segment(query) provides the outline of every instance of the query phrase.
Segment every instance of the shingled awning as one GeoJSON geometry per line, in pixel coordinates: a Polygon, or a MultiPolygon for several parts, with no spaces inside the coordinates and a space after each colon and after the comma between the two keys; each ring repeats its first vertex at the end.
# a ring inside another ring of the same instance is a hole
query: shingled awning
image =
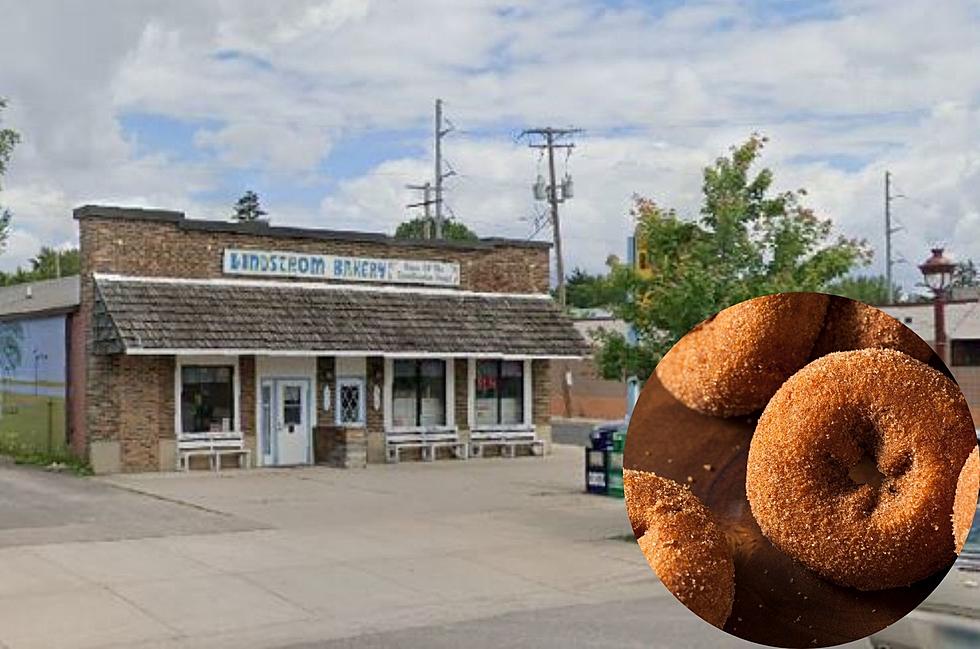
{"type": "Polygon", "coordinates": [[[437,354],[451,356],[492,355],[546,358],[579,357],[588,353],[588,345],[548,296],[476,293],[447,290],[410,290],[400,288],[234,281],[157,279],[96,275],[96,304],[93,313],[95,353],[160,354],[221,352],[250,353],[296,353],[437,354]]]}

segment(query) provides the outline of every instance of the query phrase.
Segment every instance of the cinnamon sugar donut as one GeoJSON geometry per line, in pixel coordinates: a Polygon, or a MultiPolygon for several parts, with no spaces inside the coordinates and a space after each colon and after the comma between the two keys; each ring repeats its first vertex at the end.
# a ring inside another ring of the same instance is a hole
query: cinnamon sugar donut
{"type": "Polygon", "coordinates": [[[977,507],[978,492],[980,492],[980,451],[975,447],[960,472],[957,484],[952,519],[955,548],[956,553],[961,552],[968,537],[977,507]]]}
{"type": "Polygon", "coordinates": [[[968,405],[956,385],[939,372],[899,351],[876,349],[832,353],[814,361],[792,376],[774,395],[759,420],[749,450],[746,489],[751,509],[763,533],[776,547],[832,582],[866,591],[909,585],[947,566],[954,558],[951,516],[959,471],[977,443],[968,405]],[[865,457],[872,457],[883,479],[880,485],[855,483],[848,472],[865,457]]]}
{"type": "Polygon", "coordinates": [[[754,298],[726,309],[695,327],[675,344],[658,364],[656,374],[666,389],[686,406],[705,414],[728,417],[747,414],[761,410],[783,382],[807,362],[821,328],[830,296],[817,293],[784,293],[754,298]]]}
{"type": "Polygon", "coordinates": [[[648,562],[667,589],[693,612],[716,627],[722,628],[731,612],[734,599],[734,565],[732,551],[724,534],[714,521],[705,505],[685,486],[648,472],[626,469],[624,473],[624,487],[627,510],[641,549],[648,562]]]}
{"type": "Polygon", "coordinates": [[[910,329],[893,317],[878,309],[848,298],[831,296],[822,330],[815,343],[811,357],[817,358],[831,352],[871,348],[887,348],[902,351],[923,362],[927,362],[933,357],[933,351],[923,340],[910,329]]]}

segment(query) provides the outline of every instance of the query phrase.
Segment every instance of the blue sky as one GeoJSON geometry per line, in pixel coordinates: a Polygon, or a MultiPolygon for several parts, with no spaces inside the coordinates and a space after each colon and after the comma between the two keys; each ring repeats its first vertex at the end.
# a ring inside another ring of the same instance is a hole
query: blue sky
{"type": "MultiPolygon", "coordinates": [[[[834,220],[838,231],[882,247],[881,196],[885,168],[911,199],[894,208],[905,226],[895,246],[909,260],[927,256],[929,244],[943,240],[958,257],[980,257],[980,83],[977,3],[972,0],[814,2],[652,2],[581,0],[474,0],[465,2],[350,0],[218,3],[195,0],[175,4],[0,2],[6,19],[0,26],[0,94],[11,102],[3,119],[22,133],[0,199],[15,212],[14,231],[0,265],[5,270],[29,259],[40,245],[72,245],[76,238],[70,208],[88,202],[180,208],[193,218],[226,218],[235,199],[248,188],[258,191],[274,222],[392,232],[417,197],[404,186],[432,180],[432,101],[441,96],[456,130],[445,139],[444,152],[458,175],[447,181],[447,205],[481,235],[526,238],[540,209],[529,190],[542,162],[516,135],[525,127],[574,125],[585,129],[564,169],[575,176],[577,196],[562,207],[567,266],[601,270],[608,253],[623,254],[633,194],[645,195],[695,218],[702,167],[756,130],[771,138],[762,162],[774,170],[779,188],[807,187],[811,206],[834,220]]],[[[909,288],[917,281],[908,264],[899,271],[909,288]]],[[[882,271],[878,257],[866,272],[882,271]]]]}

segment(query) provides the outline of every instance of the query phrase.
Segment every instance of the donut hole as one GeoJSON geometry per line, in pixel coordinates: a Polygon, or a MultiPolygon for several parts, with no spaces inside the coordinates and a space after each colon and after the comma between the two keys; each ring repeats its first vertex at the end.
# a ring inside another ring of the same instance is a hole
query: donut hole
{"type": "Polygon", "coordinates": [[[867,485],[875,489],[879,489],[888,477],[880,471],[875,457],[869,453],[865,452],[856,464],[851,466],[848,472],[848,476],[852,483],[857,486],[867,485]]]}

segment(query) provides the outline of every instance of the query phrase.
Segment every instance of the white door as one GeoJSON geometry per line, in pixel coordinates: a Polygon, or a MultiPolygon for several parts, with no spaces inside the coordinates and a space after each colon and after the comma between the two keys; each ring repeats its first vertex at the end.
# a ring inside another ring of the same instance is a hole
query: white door
{"type": "Polygon", "coordinates": [[[287,465],[308,464],[310,460],[309,455],[311,434],[309,416],[309,383],[304,380],[280,380],[276,382],[277,392],[277,414],[275,424],[276,464],[287,465]]]}

